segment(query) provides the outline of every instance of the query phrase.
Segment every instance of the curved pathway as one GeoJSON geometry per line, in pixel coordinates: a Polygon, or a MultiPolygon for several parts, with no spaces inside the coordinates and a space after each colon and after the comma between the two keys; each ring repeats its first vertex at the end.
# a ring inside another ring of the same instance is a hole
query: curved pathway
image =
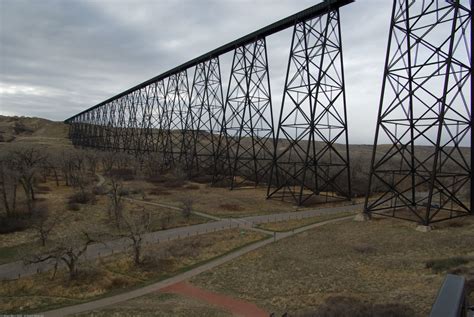
{"type": "Polygon", "coordinates": [[[289,232],[275,233],[274,237],[261,241],[255,243],[241,249],[235,251],[175,276],[147,286],[124,293],[76,305],[53,310],[41,313],[39,314],[47,317],[56,317],[69,315],[98,309],[121,302],[145,295],[153,292],[158,291],[177,283],[182,282],[202,273],[257,249],[274,242],[313,228],[319,227],[328,224],[351,219],[354,217],[350,216],[341,218],[326,221],[299,228],[289,232]]]}

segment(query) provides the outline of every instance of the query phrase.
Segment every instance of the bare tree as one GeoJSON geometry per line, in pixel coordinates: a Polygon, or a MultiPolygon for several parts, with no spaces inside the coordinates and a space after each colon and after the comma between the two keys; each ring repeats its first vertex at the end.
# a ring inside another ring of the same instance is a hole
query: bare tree
{"type": "Polygon", "coordinates": [[[185,221],[189,221],[190,217],[192,213],[194,201],[190,198],[184,198],[182,202],[182,211],[181,209],[182,216],[187,220],[185,221]]]}
{"type": "Polygon", "coordinates": [[[105,174],[108,175],[109,175],[111,171],[114,167],[116,163],[116,153],[114,152],[106,152],[101,154],[101,162],[102,168],[105,174]]]}
{"type": "Polygon", "coordinates": [[[141,258],[143,239],[144,234],[149,231],[151,216],[149,212],[148,213],[143,210],[141,212],[133,214],[131,213],[126,213],[122,218],[122,224],[121,229],[119,235],[120,237],[129,239],[132,244],[133,256],[133,260],[136,266],[137,265],[141,264],[141,258]]]}
{"type": "Polygon", "coordinates": [[[14,170],[9,162],[8,157],[0,159],[0,189],[1,193],[0,197],[0,201],[2,201],[7,217],[13,216],[16,212],[17,189],[19,182],[19,177],[18,173],[14,170]]]}
{"type": "Polygon", "coordinates": [[[53,216],[49,213],[48,206],[44,204],[35,204],[34,208],[32,226],[31,226],[35,231],[37,236],[43,247],[45,246],[52,232],[59,222],[60,223],[63,219],[58,215],[53,215],[53,216]]]}
{"type": "Polygon", "coordinates": [[[19,181],[24,190],[28,211],[31,212],[33,207],[33,203],[35,200],[35,192],[34,188],[40,168],[43,165],[47,158],[47,154],[44,153],[35,148],[20,148],[12,151],[12,163],[14,168],[18,173],[19,177],[19,181]]]}
{"type": "Polygon", "coordinates": [[[27,264],[39,263],[47,261],[53,261],[55,269],[53,275],[54,279],[59,263],[64,263],[69,273],[69,279],[72,280],[77,276],[78,270],[78,264],[81,257],[86,251],[88,246],[93,243],[97,242],[96,240],[92,239],[87,232],[83,231],[79,237],[69,236],[61,239],[55,242],[55,246],[51,248],[47,251],[40,254],[36,254],[23,261],[27,264]]]}
{"type": "Polygon", "coordinates": [[[117,227],[120,228],[121,221],[123,208],[123,195],[122,197],[123,186],[121,181],[114,177],[110,177],[111,188],[109,194],[109,205],[108,207],[109,217],[113,218],[117,227]]]}
{"type": "Polygon", "coordinates": [[[93,150],[87,150],[84,155],[85,155],[86,160],[89,171],[93,174],[95,174],[97,170],[97,167],[99,159],[97,152],[93,150]]]}

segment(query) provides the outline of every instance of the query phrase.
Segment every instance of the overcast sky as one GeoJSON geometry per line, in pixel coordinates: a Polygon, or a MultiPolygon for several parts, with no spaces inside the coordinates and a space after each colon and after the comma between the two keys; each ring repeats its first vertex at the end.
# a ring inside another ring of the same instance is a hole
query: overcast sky
{"type": "MultiPolygon", "coordinates": [[[[0,114],[44,117],[53,120],[63,120],[118,93],[230,41],[315,4],[314,0],[124,0],[0,0],[0,114]]],[[[350,143],[372,143],[380,91],[391,9],[391,0],[358,0],[341,9],[342,29],[350,143]]],[[[279,112],[292,33],[288,30],[271,36],[267,40],[274,109],[279,112]]],[[[226,55],[221,62],[223,78],[228,78],[231,54],[226,55]]]]}

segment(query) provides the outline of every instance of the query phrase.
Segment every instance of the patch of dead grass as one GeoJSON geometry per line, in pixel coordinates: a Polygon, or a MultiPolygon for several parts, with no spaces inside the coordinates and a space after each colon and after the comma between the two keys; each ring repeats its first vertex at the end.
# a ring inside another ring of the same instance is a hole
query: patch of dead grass
{"type": "MultiPolygon", "coordinates": [[[[267,246],[192,279],[193,283],[201,287],[253,302],[269,311],[276,311],[277,315],[286,312],[293,314],[316,310],[331,296],[341,296],[353,298],[376,305],[403,304],[415,312],[415,316],[427,316],[447,271],[436,273],[425,267],[427,261],[438,258],[469,257],[474,256],[474,217],[466,217],[464,226],[458,227],[444,227],[425,233],[416,231],[414,223],[387,218],[375,218],[379,221],[335,223],[316,228],[267,246]]],[[[463,262],[461,273],[474,268],[474,261],[463,262]]],[[[450,266],[451,272],[457,269],[450,266]]]]}

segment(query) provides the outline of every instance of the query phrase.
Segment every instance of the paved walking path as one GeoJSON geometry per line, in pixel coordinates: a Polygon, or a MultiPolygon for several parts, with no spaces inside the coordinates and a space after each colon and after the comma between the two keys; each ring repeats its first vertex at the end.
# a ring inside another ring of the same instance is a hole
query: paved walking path
{"type": "Polygon", "coordinates": [[[56,317],[69,315],[98,309],[125,301],[151,293],[163,289],[172,285],[189,279],[199,274],[212,269],[250,252],[276,241],[280,240],[307,230],[328,224],[354,218],[352,216],[342,218],[334,219],[310,225],[287,232],[276,233],[274,237],[261,241],[255,243],[235,251],[175,276],[147,286],[124,293],[77,305],[62,308],[41,313],[45,317],[56,317]]]}
{"type": "MultiPolygon", "coordinates": [[[[143,237],[143,242],[145,245],[167,241],[214,232],[227,229],[236,228],[243,228],[263,232],[268,234],[272,234],[272,232],[253,227],[258,224],[295,219],[301,219],[326,214],[361,210],[362,204],[353,205],[295,212],[282,213],[267,215],[245,217],[243,218],[217,218],[218,220],[211,222],[200,224],[147,233],[143,237]]],[[[55,264],[51,261],[26,265],[21,261],[18,261],[0,265],[0,280],[9,280],[51,270],[55,264]]],[[[83,261],[90,260],[126,251],[130,248],[131,244],[130,240],[124,238],[102,243],[97,243],[89,245],[83,257],[83,261]]],[[[151,204],[156,204],[154,203],[145,202],[151,204]]]]}

